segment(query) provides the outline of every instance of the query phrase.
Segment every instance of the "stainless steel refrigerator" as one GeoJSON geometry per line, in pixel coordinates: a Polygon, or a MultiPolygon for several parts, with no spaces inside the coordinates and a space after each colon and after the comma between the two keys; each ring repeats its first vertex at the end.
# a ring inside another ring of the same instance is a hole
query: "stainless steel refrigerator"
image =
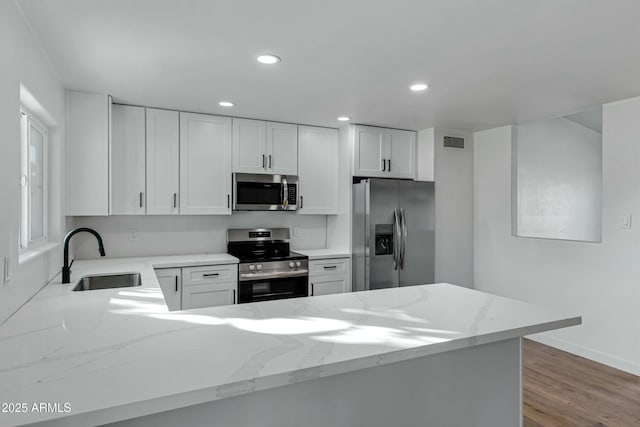
{"type": "Polygon", "coordinates": [[[353,185],[353,249],[352,284],[355,291],[424,284],[434,283],[435,243],[435,223],[434,184],[430,182],[421,182],[386,179],[365,179],[353,185]]]}

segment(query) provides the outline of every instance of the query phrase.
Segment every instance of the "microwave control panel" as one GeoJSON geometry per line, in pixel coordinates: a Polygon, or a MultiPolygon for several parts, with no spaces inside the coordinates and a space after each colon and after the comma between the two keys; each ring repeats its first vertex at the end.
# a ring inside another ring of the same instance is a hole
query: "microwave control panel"
{"type": "Polygon", "coordinates": [[[288,188],[288,193],[287,198],[289,206],[290,205],[296,205],[297,203],[297,186],[295,185],[289,185],[288,188]]]}

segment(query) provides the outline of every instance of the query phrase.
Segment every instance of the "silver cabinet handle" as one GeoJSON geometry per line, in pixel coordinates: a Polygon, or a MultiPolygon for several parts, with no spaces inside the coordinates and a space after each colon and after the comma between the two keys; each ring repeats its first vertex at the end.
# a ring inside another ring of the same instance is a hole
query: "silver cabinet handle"
{"type": "Polygon", "coordinates": [[[312,281],[311,286],[311,292],[310,296],[313,296],[314,294],[314,284],[312,281]]]}
{"type": "Polygon", "coordinates": [[[268,155],[268,168],[272,168],[272,155],[270,155],[272,154],[268,155]]]}
{"type": "Polygon", "coordinates": [[[231,290],[233,291],[233,304],[236,304],[237,303],[236,298],[236,291],[235,289],[231,290]]]}
{"type": "Polygon", "coordinates": [[[227,194],[227,208],[230,208],[230,196],[231,195],[227,194]]]}
{"type": "Polygon", "coordinates": [[[139,207],[142,208],[143,206],[143,192],[140,192],[139,195],[139,207]]]}
{"type": "Polygon", "coordinates": [[[303,207],[303,196],[300,196],[300,209],[304,208],[303,207]]]}
{"type": "Polygon", "coordinates": [[[262,167],[264,168],[266,167],[265,158],[266,157],[263,153],[262,156],[262,167]]]}
{"type": "Polygon", "coordinates": [[[177,193],[173,193],[173,208],[176,208],[177,206],[177,193]]]}
{"type": "Polygon", "coordinates": [[[326,270],[335,269],[337,269],[337,266],[335,265],[331,266],[326,266],[322,267],[326,270]]]}
{"type": "Polygon", "coordinates": [[[215,277],[219,276],[219,273],[206,273],[208,274],[203,274],[203,277],[215,277]]]}
{"type": "Polygon", "coordinates": [[[386,171],[386,159],[382,159],[382,171],[386,171]]]}
{"type": "Polygon", "coordinates": [[[387,159],[388,164],[387,171],[390,172],[391,172],[391,159],[387,159]]]}
{"type": "Polygon", "coordinates": [[[179,289],[178,282],[178,277],[176,274],[175,279],[175,291],[176,293],[179,291],[178,287],[179,289]]]}

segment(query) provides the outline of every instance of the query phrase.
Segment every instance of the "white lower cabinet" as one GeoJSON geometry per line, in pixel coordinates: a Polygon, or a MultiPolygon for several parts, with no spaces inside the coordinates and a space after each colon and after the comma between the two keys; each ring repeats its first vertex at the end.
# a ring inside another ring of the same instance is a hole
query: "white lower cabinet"
{"type": "Polygon", "coordinates": [[[236,303],[237,283],[223,283],[221,284],[212,284],[190,285],[183,287],[182,296],[182,310],[226,305],[231,305],[236,303]]]}
{"type": "Polygon", "coordinates": [[[182,306],[181,298],[182,296],[182,275],[181,268],[167,268],[165,269],[156,269],[155,272],[168,308],[171,311],[180,310],[182,306]]]}
{"type": "Polygon", "coordinates": [[[154,269],[167,305],[170,311],[191,309],[234,304],[237,303],[237,264],[201,266],[194,267],[162,268],[154,269]]]}
{"type": "Polygon", "coordinates": [[[223,265],[191,267],[182,267],[182,310],[234,304],[237,302],[237,264],[231,265],[223,265]]]}
{"type": "Polygon", "coordinates": [[[313,260],[309,261],[309,296],[315,296],[351,292],[351,263],[350,258],[337,258],[333,259],[313,260]]]}
{"type": "Polygon", "coordinates": [[[351,292],[351,281],[349,275],[329,275],[325,276],[310,277],[309,282],[309,296],[315,296],[351,292]]]}

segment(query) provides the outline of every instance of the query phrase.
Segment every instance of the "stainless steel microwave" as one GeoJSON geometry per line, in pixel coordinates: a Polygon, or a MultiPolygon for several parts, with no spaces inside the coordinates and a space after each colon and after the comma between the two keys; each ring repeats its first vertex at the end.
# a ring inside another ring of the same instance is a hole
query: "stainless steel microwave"
{"type": "Polygon", "coordinates": [[[298,180],[297,176],[289,175],[278,175],[235,173],[233,175],[233,211],[293,211],[297,210],[298,191],[298,180]]]}

